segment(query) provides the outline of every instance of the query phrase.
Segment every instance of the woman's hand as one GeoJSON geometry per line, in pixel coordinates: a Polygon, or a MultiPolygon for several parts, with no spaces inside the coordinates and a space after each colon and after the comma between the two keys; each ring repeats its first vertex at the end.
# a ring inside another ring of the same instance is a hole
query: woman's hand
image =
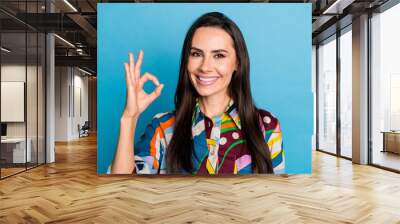
{"type": "Polygon", "coordinates": [[[164,85],[159,83],[158,79],[153,75],[149,73],[145,73],[141,77],[140,70],[143,59],[143,51],[140,51],[138,57],[136,64],[135,63],[133,54],[129,52],[129,64],[124,62],[125,70],[126,81],[127,91],[127,95],[125,108],[122,117],[125,118],[135,118],[137,119],[142,112],[160,95],[164,85]],[[146,93],[143,88],[144,84],[149,80],[150,80],[157,86],[152,93],[146,93]]]}
{"type": "Polygon", "coordinates": [[[126,105],[121,120],[120,130],[118,143],[111,170],[113,174],[130,174],[135,172],[134,149],[134,140],[136,125],[139,116],[161,93],[163,85],[159,83],[157,78],[149,73],[145,73],[142,77],[140,74],[140,69],[143,58],[143,51],[140,51],[136,65],[134,62],[134,57],[132,53],[129,53],[129,64],[125,62],[125,69],[127,92],[126,105]],[[157,86],[153,92],[149,94],[143,90],[144,83],[148,81],[149,79],[157,86]]]}

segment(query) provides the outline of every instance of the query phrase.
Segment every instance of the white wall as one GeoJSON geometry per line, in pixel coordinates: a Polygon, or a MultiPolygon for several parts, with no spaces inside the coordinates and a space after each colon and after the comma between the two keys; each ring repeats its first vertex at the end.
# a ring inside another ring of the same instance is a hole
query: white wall
{"type": "Polygon", "coordinates": [[[68,113],[69,104],[68,102],[69,98],[68,94],[69,90],[68,90],[70,82],[70,77],[68,74],[69,69],[66,67],[56,67],[55,70],[55,141],[68,141],[68,123],[69,111],[68,113]]]}
{"type": "Polygon", "coordinates": [[[74,114],[72,121],[72,128],[71,133],[75,138],[79,135],[77,127],[78,127],[78,124],[83,125],[85,121],[88,121],[88,78],[86,75],[85,77],[81,76],[82,73],[78,73],[79,75],[76,75],[77,70],[74,70],[75,73],[74,78],[74,105],[73,112],[74,110],[73,116],[74,114]]]}
{"type": "Polygon", "coordinates": [[[88,119],[88,77],[75,68],[69,67],[56,67],[56,76],[55,107],[55,122],[56,124],[55,141],[67,141],[79,138],[78,128],[78,124],[83,125],[88,119]]]}
{"type": "MultiPolygon", "coordinates": [[[[26,82],[25,78],[26,74],[26,68],[28,73],[28,82],[29,86],[27,89],[27,105],[29,108],[27,112],[28,128],[28,137],[30,137],[29,134],[35,132],[36,137],[36,123],[37,117],[36,113],[37,101],[36,96],[37,98],[36,91],[36,80],[32,79],[31,74],[36,74],[36,66],[29,66],[25,67],[25,65],[11,64],[6,64],[1,66],[1,81],[13,81],[26,82]],[[34,124],[31,123],[34,122],[34,124]]],[[[7,137],[25,137],[25,122],[7,122],[7,137]]],[[[7,108],[1,108],[1,110],[7,110],[7,108]]]]}

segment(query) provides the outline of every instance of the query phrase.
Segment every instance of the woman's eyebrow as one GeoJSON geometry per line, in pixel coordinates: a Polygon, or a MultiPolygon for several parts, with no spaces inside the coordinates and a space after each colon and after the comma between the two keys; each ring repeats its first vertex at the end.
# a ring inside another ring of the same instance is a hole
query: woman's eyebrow
{"type": "Polygon", "coordinates": [[[191,47],[191,51],[192,50],[203,52],[201,49],[195,47],[191,47]]]}
{"type": "MultiPolygon", "coordinates": [[[[229,53],[227,50],[223,49],[218,49],[210,51],[213,53],[221,53],[222,52],[229,53]]],[[[204,51],[200,49],[195,47],[191,47],[191,50],[194,50],[202,52],[204,51]]]]}
{"type": "Polygon", "coordinates": [[[217,53],[223,52],[228,53],[228,51],[224,49],[216,49],[218,50],[213,50],[210,52],[217,53]]]}

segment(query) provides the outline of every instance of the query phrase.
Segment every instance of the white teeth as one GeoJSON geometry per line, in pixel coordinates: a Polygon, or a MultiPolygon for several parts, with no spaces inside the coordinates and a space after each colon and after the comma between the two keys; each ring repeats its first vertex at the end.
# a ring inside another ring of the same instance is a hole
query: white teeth
{"type": "Polygon", "coordinates": [[[199,80],[207,82],[215,81],[217,78],[217,77],[206,78],[202,77],[198,77],[199,79],[199,80]]]}

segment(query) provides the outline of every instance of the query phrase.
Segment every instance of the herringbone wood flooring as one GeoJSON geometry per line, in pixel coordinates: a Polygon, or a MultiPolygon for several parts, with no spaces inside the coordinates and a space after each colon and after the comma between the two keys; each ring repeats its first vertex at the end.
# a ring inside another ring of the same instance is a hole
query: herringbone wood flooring
{"type": "Polygon", "coordinates": [[[251,176],[215,178],[209,177],[155,177],[100,176],[96,175],[96,138],[91,137],[66,144],[56,144],[56,163],[39,167],[18,175],[0,181],[0,223],[178,223],[354,223],[400,223],[400,175],[368,166],[352,165],[351,162],[318,152],[313,155],[313,175],[272,176],[251,176]]]}

